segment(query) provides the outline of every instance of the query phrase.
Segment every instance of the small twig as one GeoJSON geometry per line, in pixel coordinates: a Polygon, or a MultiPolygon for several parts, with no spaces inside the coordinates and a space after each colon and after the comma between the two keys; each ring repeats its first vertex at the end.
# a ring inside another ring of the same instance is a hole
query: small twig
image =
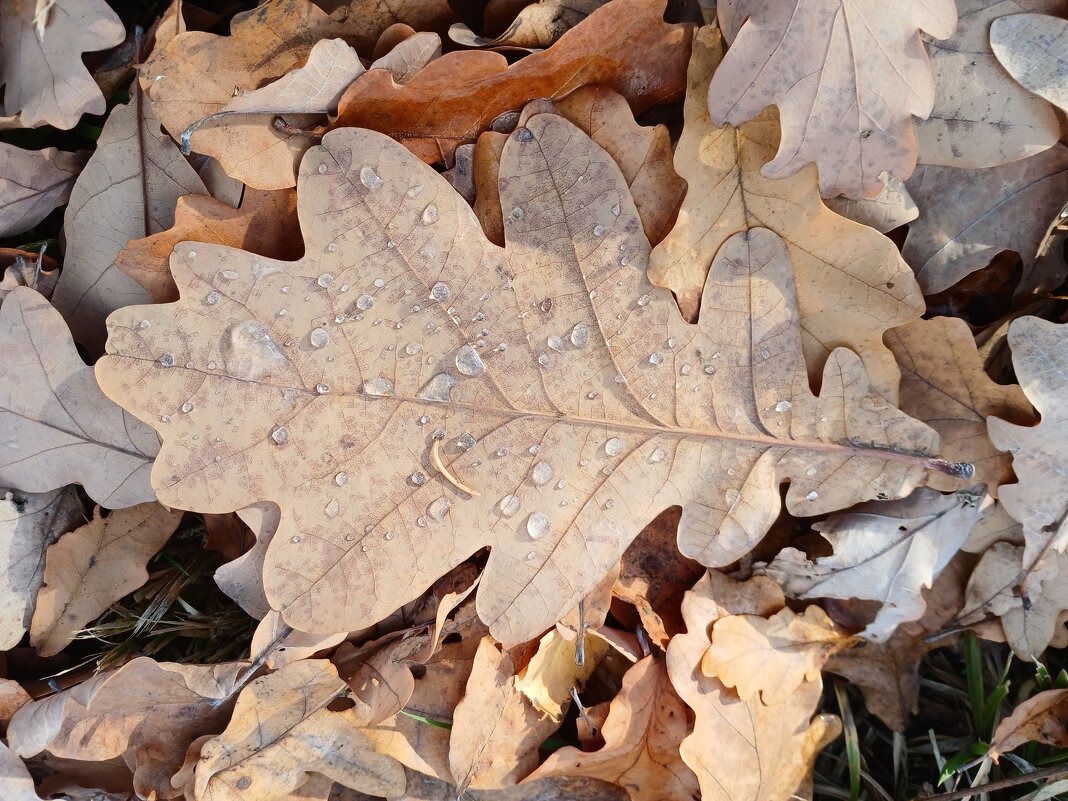
{"type": "Polygon", "coordinates": [[[585,608],[585,598],[579,601],[577,610],[578,614],[578,626],[576,634],[576,647],[574,659],[574,664],[579,667],[585,666],[585,647],[584,643],[586,631],[585,608]]]}
{"type": "Polygon", "coordinates": [[[47,247],[47,241],[42,241],[35,264],[33,280],[30,288],[36,288],[38,284],[42,268],[43,260],[47,247]]]}
{"type": "Polygon", "coordinates": [[[589,716],[585,708],[580,699],[576,688],[573,685],[570,690],[570,694],[572,699],[576,705],[579,716],[588,724],[595,735],[599,733],[600,730],[596,723],[589,716]]]}
{"type": "Polygon", "coordinates": [[[211,707],[219,707],[243,689],[264,664],[278,646],[294,630],[289,626],[283,623],[278,634],[261,650],[235,682],[233,688],[222,697],[209,702],[211,707]]]}
{"type": "Polygon", "coordinates": [[[928,796],[916,796],[912,801],[951,801],[967,797],[995,791],[1042,779],[1051,778],[1068,774],[1068,765],[1059,765],[1029,773],[971,787],[928,796]]]}

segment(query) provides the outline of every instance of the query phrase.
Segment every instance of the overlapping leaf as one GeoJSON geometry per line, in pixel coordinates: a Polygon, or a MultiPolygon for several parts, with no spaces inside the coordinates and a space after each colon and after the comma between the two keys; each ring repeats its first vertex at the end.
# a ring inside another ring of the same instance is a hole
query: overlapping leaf
{"type": "MultiPolygon", "coordinates": [[[[1064,57],[1068,48],[1068,21],[1046,14],[1030,13],[1005,16],[995,21],[990,30],[991,45],[999,61],[1022,86],[1064,110],[1068,110],[1068,60],[1064,57]]],[[[1052,12],[1066,10],[1062,2],[1048,9],[1052,12]]],[[[1027,10],[1040,10],[1032,7],[1027,10]]]]}
{"type": "Polygon", "coordinates": [[[33,151],[0,142],[0,237],[27,231],[41,221],[54,209],[68,200],[75,179],[82,166],[83,158],[77,154],[60,151],[55,148],[33,151]]]}

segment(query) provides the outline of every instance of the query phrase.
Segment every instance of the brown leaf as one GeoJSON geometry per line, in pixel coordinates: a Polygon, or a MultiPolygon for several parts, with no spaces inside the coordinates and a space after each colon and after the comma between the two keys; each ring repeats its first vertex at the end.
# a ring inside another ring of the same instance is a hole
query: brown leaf
{"type": "Polygon", "coordinates": [[[608,717],[603,727],[604,747],[592,753],[587,753],[570,746],[559,749],[525,780],[523,784],[548,776],[585,776],[602,779],[626,787],[633,801],[648,801],[700,799],[696,776],[680,759],[678,746],[688,730],[686,709],[670,685],[663,660],[648,655],[625,674],[621,691],[613,700],[608,717]]]}
{"type": "MultiPolygon", "coordinates": [[[[598,8],[605,4],[608,0],[540,0],[525,5],[501,34],[491,38],[476,35],[468,26],[458,23],[450,26],[449,37],[454,41],[465,46],[491,48],[503,46],[507,47],[537,49],[549,47],[598,8]]],[[[493,7],[506,5],[492,0],[486,7],[484,28],[492,30],[499,14],[493,7]]]]}
{"type": "Polygon", "coordinates": [[[36,291],[47,299],[51,297],[59,277],[58,264],[51,258],[43,254],[12,248],[0,248],[0,266],[3,270],[3,276],[0,280],[0,304],[12,290],[19,286],[26,286],[36,291]]]}
{"type": "Polygon", "coordinates": [[[576,664],[576,639],[566,639],[554,628],[540,639],[537,652],[515,680],[515,688],[526,696],[536,710],[560,722],[570,703],[570,691],[583,686],[609,649],[603,640],[587,634],[584,639],[585,657],[582,665],[576,664]]]}
{"type": "Polygon", "coordinates": [[[688,181],[688,190],[673,231],[654,249],[650,263],[650,280],[675,292],[685,316],[695,319],[709,268],[730,236],[758,227],[770,228],[785,241],[794,268],[804,351],[811,379],[815,384],[829,352],[842,345],[861,355],[873,383],[886,398],[896,398],[897,367],[882,340],[883,331],[920,316],[924,307],[916,282],[892,242],[879,233],[832,213],[820,200],[815,169],[809,166],[791,177],[773,180],[762,176],[759,168],[770,158],[779,139],[779,127],[773,114],[766,114],[737,128],[715,128],[707,112],[709,82],[723,54],[719,32],[707,27],[697,34],[690,66],[683,135],[675,152],[675,170],[688,181]]]}
{"type": "Polygon", "coordinates": [[[602,7],[562,37],[552,48],[526,57],[510,66],[501,54],[482,51],[453,52],[436,59],[403,86],[397,86],[387,73],[371,71],[353,83],[341,101],[338,120],[332,126],[369,128],[391,135],[428,163],[443,161],[451,167],[456,146],[473,142],[502,112],[517,111],[532,98],[559,98],[586,84],[599,84],[615,90],[627,98],[636,114],[681,95],[690,26],[663,23],[664,0],[617,0],[602,7]],[[632,45],[639,36],[644,46],[639,51],[632,45]]]}
{"type": "Polygon", "coordinates": [[[166,230],[174,224],[174,208],[179,195],[207,192],[202,182],[171,141],[161,133],[150,103],[138,93],[130,103],[112,110],[97,143],[97,147],[75,184],[63,219],[67,244],[63,269],[53,297],[54,306],[65,316],[76,339],[94,355],[101,353],[104,345],[104,320],[113,309],[148,300],[148,296],[139,286],[116,269],[113,262],[129,239],[137,239],[166,230]]]}
{"type": "Polygon", "coordinates": [[[29,703],[33,700],[27,692],[17,681],[10,679],[0,679],[0,731],[5,731],[11,719],[17,710],[29,703]]]}
{"type": "Polygon", "coordinates": [[[155,494],[149,485],[149,472],[159,443],[153,430],[117,406],[101,393],[91,368],[83,364],[61,316],[37,293],[24,287],[13,289],[0,308],[0,352],[5,353],[0,365],[0,426],[11,443],[0,458],[0,484],[32,492],[43,492],[80,482],[93,500],[115,510],[154,499],[155,494]]]}
{"type": "Polygon", "coordinates": [[[131,240],[116,257],[115,266],[143,287],[153,303],[173,302],[178,299],[178,291],[171,276],[169,261],[174,246],[183,241],[207,242],[241,248],[255,254],[278,259],[297,259],[303,252],[296,212],[296,194],[287,190],[272,192],[248,189],[244,194],[240,208],[236,210],[221,202],[205,195],[188,195],[178,199],[172,228],[144,238],[131,240]]]}
{"type": "MultiPolygon", "coordinates": [[[[1049,221],[1061,207],[1068,192],[1068,147],[1059,144],[1034,156],[997,167],[967,170],[948,167],[920,167],[905,184],[922,212],[920,218],[911,225],[902,252],[905,259],[913,268],[924,294],[930,295],[948,288],[969,274],[984,267],[1001,251],[1009,250],[1019,253],[1027,269],[1034,261],[1049,221]]],[[[1026,275],[1021,290],[1028,285],[1026,275]]]]}
{"type": "Polygon", "coordinates": [[[709,110],[715,124],[738,125],[759,115],[769,104],[779,106],[783,132],[777,156],[760,170],[767,178],[789,177],[810,161],[817,164],[822,195],[875,196],[883,186],[882,171],[904,179],[916,164],[916,145],[911,116],[928,117],[935,100],[935,86],[919,34],[920,29],[941,40],[951,35],[957,21],[953,0],[907,0],[890,7],[876,0],[849,3],[796,0],[785,2],[751,0],[736,14],[749,16],[712,81],[709,92],[709,110]]]}
{"type": "Polygon", "coordinates": [[[277,529],[280,515],[276,505],[269,503],[260,503],[238,511],[238,515],[257,537],[254,546],[236,559],[219,567],[214,574],[214,579],[221,590],[253,618],[262,619],[272,610],[264,594],[262,577],[263,563],[267,548],[277,529]]]}
{"type": "Polygon", "coordinates": [[[81,155],[50,148],[42,150],[27,150],[5,143],[0,143],[0,238],[27,231],[41,221],[55,208],[67,202],[75,179],[85,161],[81,155]]]}
{"type": "MultiPolygon", "coordinates": [[[[994,21],[990,29],[990,44],[1001,65],[1026,89],[1044,98],[1064,111],[1068,111],[1068,61],[1064,57],[1068,44],[1068,21],[1044,14],[1029,13],[1004,16],[994,21]]],[[[1046,3],[1052,13],[1064,13],[1066,6],[1064,2],[1046,3]]]]}
{"type": "Polygon", "coordinates": [[[131,508],[118,510],[103,518],[96,508],[93,520],[48,547],[44,572],[44,587],[39,591],[30,629],[30,642],[42,656],[51,656],[65,648],[84,625],[106,611],[109,606],[143,585],[148,578],[147,563],[163,546],[178,526],[184,514],[181,510],[169,510],[155,503],[146,503],[131,508]]]}
{"type": "Polygon", "coordinates": [[[0,18],[4,19],[3,39],[0,48],[0,86],[4,87],[0,116],[18,116],[17,125],[24,127],[36,127],[47,124],[64,130],[76,126],[82,114],[102,114],[106,108],[105,99],[82,62],[82,53],[110,48],[122,43],[125,33],[118,15],[102,0],[65,0],[53,9],[43,30],[36,30],[34,24],[35,5],[27,0],[0,0],[0,18]]]}
{"type": "Polygon", "coordinates": [[[1037,693],[1018,704],[1010,715],[1001,720],[994,732],[988,754],[997,762],[999,756],[1029,742],[1036,742],[1060,748],[1068,746],[1068,689],[1054,689],[1037,693]]]}

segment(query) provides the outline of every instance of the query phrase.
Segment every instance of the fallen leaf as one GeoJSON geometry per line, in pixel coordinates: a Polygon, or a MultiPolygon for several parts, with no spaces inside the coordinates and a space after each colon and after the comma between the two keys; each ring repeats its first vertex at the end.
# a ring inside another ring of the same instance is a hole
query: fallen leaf
{"type": "Polygon", "coordinates": [[[0,786],[4,791],[6,801],[42,801],[41,797],[37,794],[33,779],[28,769],[20,758],[11,752],[6,745],[0,742],[0,786]]]}
{"type": "Polygon", "coordinates": [[[4,20],[3,45],[0,49],[0,84],[3,94],[0,116],[18,116],[17,126],[36,127],[47,124],[64,130],[74,128],[83,114],[102,114],[106,109],[105,99],[82,61],[82,53],[107,49],[123,43],[125,32],[121,20],[104,0],[58,0],[49,17],[48,24],[39,34],[34,25],[34,5],[24,0],[3,0],[0,4],[0,15],[4,20]]]}
{"type": "MultiPolygon", "coordinates": [[[[1050,15],[1030,13],[1003,16],[994,21],[990,29],[990,44],[1000,63],[1024,88],[1044,98],[1064,111],[1068,111],[1068,61],[1064,57],[1068,44],[1068,21],[1050,15]]],[[[1051,11],[1064,13],[1065,3],[1051,3],[1051,11]]]]}
{"type": "Polygon", "coordinates": [[[679,758],[679,745],[688,730],[686,709],[670,684],[663,660],[648,655],[625,674],[621,691],[612,701],[608,717],[602,729],[605,745],[591,754],[570,746],[556,750],[523,784],[548,776],[585,776],[602,779],[625,787],[634,801],[659,801],[663,799],[696,801],[700,798],[696,776],[679,758]]]}
{"type": "Polygon", "coordinates": [[[787,595],[805,599],[822,598],[863,599],[879,601],[882,605],[874,620],[860,635],[865,638],[884,641],[891,637],[898,625],[921,618],[926,608],[921,591],[932,586],[936,577],[958,551],[979,516],[979,498],[969,491],[945,496],[933,490],[921,488],[905,499],[885,502],[875,501],[866,503],[845,514],[835,515],[812,526],[833,546],[834,554],[809,561],[803,553],[793,548],[784,549],[767,568],[767,573],[782,584],[787,595]]]}
{"type": "Polygon", "coordinates": [[[310,634],[293,630],[283,623],[279,614],[272,610],[258,624],[252,638],[249,650],[253,658],[260,654],[268,654],[264,662],[271,670],[277,670],[296,661],[309,658],[315,654],[335,647],[348,637],[348,632],[341,632],[323,635],[310,634]]]}
{"type": "Polygon", "coordinates": [[[272,192],[246,189],[240,208],[235,210],[224,203],[205,195],[187,195],[179,198],[175,209],[173,226],[167,230],[127,242],[115,259],[115,267],[137,282],[146,292],[153,303],[173,302],[178,299],[178,290],[171,276],[168,260],[175,245],[183,241],[199,241],[238,247],[255,254],[278,259],[294,259],[303,254],[303,248],[296,213],[296,197],[294,191],[284,190],[272,192]]]}
{"type": "Polygon", "coordinates": [[[29,230],[46,217],[53,209],[67,202],[75,179],[85,160],[80,155],[51,148],[40,150],[27,150],[5,143],[0,143],[0,238],[29,230]]]}
{"type": "Polygon", "coordinates": [[[346,34],[360,52],[370,52],[381,35],[394,24],[403,23],[418,31],[445,31],[456,18],[448,0],[392,0],[388,4],[377,0],[350,0],[346,3],[342,0],[341,5],[346,8],[337,15],[348,27],[346,34]]]}
{"type": "Polygon", "coordinates": [[[202,182],[171,141],[161,133],[150,102],[137,93],[131,102],[112,111],[97,142],[97,147],[75,184],[63,219],[67,244],[63,270],[52,301],[68,322],[76,339],[95,355],[103,351],[105,334],[104,321],[109,313],[119,307],[148,301],[148,295],[137,284],[115,268],[114,261],[128,241],[164,231],[174,224],[174,208],[179,195],[207,192],[202,182]]]}
{"type": "Polygon", "coordinates": [[[425,162],[452,164],[454,150],[459,144],[472,143],[503,112],[519,110],[528,101],[537,98],[557,99],[582,86],[592,84],[606,86],[626,96],[635,114],[681,95],[691,26],[663,23],[664,0],[616,0],[603,6],[566,34],[548,50],[530,55],[509,66],[502,54],[483,51],[450,52],[432,62],[401,87],[385,72],[370,71],[354,82],[341,100],[338,117],[331,126],[368,128],[393,136],[425,162]],[[633,45],[639,37],[643,44],[639,52],[633,45]]]}
{"type": "Polygon", "coordinates": [[[381,69],[389,72],[397,84],[405,84],[430,62],[441,56],[442,47],[440,38],[437,34],[428,32],[417,32],[406,38],[375,59],[368,69],[381,69]]]}
{"type": "Polygon", "coordinates": [[[815,168],[808,167],[792,177],[774,180],[761,176],[760,167],[770,158],[779,139],[779,128],[772,113],[736,128],[714,128],[707,112],[708,81],[721,72],[722,44],[718,32],[707,27],[699,32],[694,43],[685,110],[686,123],[675,153],[675,170],[688,181],[688,190],[673,231],[654,249],[650,263],[650,280],[675,292],[684,315],[693,320],[697,314],[709,268],[730,236],[757,227],[768,227],[785,240],[796,279],[803,347],[811,378],[816,384],[827,355],[837,346],[849,347],[862,357],[872,382],[886,398],[894,399],[898,380],[897,366],[882,340],[884,331],[920,316],[924,307],[916,282],[892,242],[879,233],[832,213],[820,199],[815,168]]]}
{"type": "Polygon", "coordinates": [[[905,184],[922,212],[919,219],[911,225],[901,254],[913,268],[924,294],[929,295],[943,291],[969,274],[986,266],[1001,251],[1015,251],[1022,257],[1026,269],[1034,262],[1050,218],[1060,209],[1068,192],[1068,147],[1059,144],[1034,156],[997,167],[967,170],[950,167],[921,166],[905,184]]]}
{"type": "Polygon", "coordinates": [[[280,517],[278,507],[270,503],[259,503],[238,511],[238,516],[256,535],[256,543],[240,557],[219,567],[213,576],[218,587],[249,615],[258,620],[262,619],[272,610],[264,594],[262,575],[263,563],[267,548],[277,529],[280,517]]]}
{"type": "Polygon", "coordinates": [[[975,466],[974,479],[966,480],[931,474],[926,484],[943,492],[958,490],[977,481],[986,484],[989,492],[996,498],[999,486],[1012,479],[1011,456],[996,449],[987,433],[986,419],[993,415],[1024,426],[1034,425],[1034,413],[1019,386],[1002,386],[992,381],[985,372],[970,330],[961,319],[937,317],[926,320],[916,320],[887,332],[886,342],[901,368],[900,408],[911,416],[926,422],[940,434],[942,455],[951,461],[968,462],[975,466]]]}
{"type": "Polygon", "coordinates": [[[940,40],[952,35],[957,17],[953,0],[908,0],[890,8],[876,0],[855,2],[810,0],[751,0],[734,13],[749,15],[709,86],[708,103],[713,123],[738,125],[757,116],[768,106],[777,104],[782,122],[782,138],[776,158],[760,170],[766,178],[790,177],[810,161],[817,164],[822,195],[873,196],[882,188],[881,172],[904,179],[912,172],[916,162],[916,145],[911,116],[928,117],[935,101],[935,85],[918,31],[922,30],[940,40]]]}
{"type": "MultiPolygon", "coordinates": [[[[608,0],[539,0],[524,6],[501,34],[491,38],[476,35],[467,25],[456,23],[450,27],[449,36],[453,41],[466,46],[487,48],[504,47],[539,49],[549,47],[593,12],[605,4],[608,0]]],[[[490,2],[485,13],[486,28],[492,29],[495,15],[494,5],[501,6],[506,4],[490,2]]]]}
{"type": "Polygon", "coordinates": [[[0,500],[0,563],[5,567],[0,579],[0,650],[8,651],[18,645],[29,626],[37,593],[43,581],[45,549],[82,521],[83,509],[74,487],[63,487],[48,492],[29,494],[7,491],[0,500]]]}
{"type": "Polygon", "coordinates": [[[82,362],[62,318],[40,294],[22,286],[9,293],[0,309],[0,352],[6,354],[0,364],[0,426],[9,442],[0,461],[0,484],[31,492],[44,492],[79,482],[94,501],[114,510],[154,499],[155,493],[149,485],[149,473],[159,442],[153,430],[113,403],[100,391],[92,370],[82,362]]]}
{"type": "Polygon", "coordinates": [[[1054,145],[1060,136],[1060,124],[1052,107],[1014,82],[999,64],[992,50],[992,35],[1002,15],[1019,11],[1045,11],[1051,13],[1068,10],[1065,0],[969,0],[958,4],[959,22],[953,35],[940,42],[925,36],[925,43],[936,87],[935,102],[929,118],[915,121],[920,163],[971,169],[997,166],[1034,155],[1054,145]]]}
{"type": "Polygon", "coordinates": [[[0,280],[0,304],[14,288],[21,286],[29,287],[46,298],[50,298],[59,276],[58,264],[52,259],[42,254],[13,248],[0,248],[0,266],[3,270],[3,276],[0,280]]]}
{"type": "Polygon", "coordinates": [[[901,179],[891,177],[886,175],[884,187],[877,196],[870,198],[853,199],[840,196],[823,199],[828,208],[835,213],[885,234],[916,219],[919,215],[919,210],[901,179]]]}
{"type": "Polygon", "coordinates": [[[17,681],[10,679],[0,679],[0,731],[4,731],[16,711],[33,700],[23,687],[17,681]]]}
{"type": "Polygon", "coordinates": [[[1009,542],[1014,545],[1024,545],[1023,526],[1011,517],[1000,503],[983,503],[981,507],[981,511],[979,519],[968,535],[962,546],[963,551],[980,555],[997,542],[1009,542]]]}
{"type": "Polygon", "coordinates": [[[1068,745],[1068,690],[1054,689],[1036,693],[1018,704],[1009,715],[1001,720],[994,732],[988,754],[997,763],[1000,756],[1026,743],[1035,742],[1060,748],[1068,745]]]}
{"type": "Polygon", "coordinates": [[[148,578],[147,563],[163,546],[177,528],[184,514],[181,510],[169,510],[155,503],[147,503],[114,512],[103,518],[97,506],[93,520],[49,546],[45,555],[44,585],[38,594],[30,629],[30,642],[42,656],[53,656],[67,646],[83,626],[100,615],[124,596],[142,586],[148,578]]]}
{"type": "Polygon", "coordinates": [[[585,657],[582,665],[576,664],[576,639],[566,639],[554,628],[541,638],[537,651],[516,679],[515,688],[524,695],[539,712],[560,722],[570,703],[570,691],[583,686],[607,652],[608,646],[604,641],[591,635],[584,636],[585,657]]]}

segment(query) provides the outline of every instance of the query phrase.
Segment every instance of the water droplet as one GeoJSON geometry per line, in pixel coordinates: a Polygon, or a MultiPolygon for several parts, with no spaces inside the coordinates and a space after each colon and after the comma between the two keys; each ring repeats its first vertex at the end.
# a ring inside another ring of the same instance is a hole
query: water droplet
{"type": "Polygon", "coordinates": [[[338,251],[338,246],[336,242],[330,242],[326,248],[328,252],[334,253],[338,251]]]}
{"type": "Polygon", "coordinates": [[[457,352],[455,358],[455,363],[458,371],[462,374],[468,376],[478,376],[485,372],[485,367],[484,363],[479,355],[471,345],[465,343],[457,352]]]}
{"type": "Polygon", "coordinates": [[[391,531],[386,531],[383,538],[387,541],[391,541],[396,537],[395,532],[391,531]]]}
{"type": "Polygon", "coordinates": [[[590,400],[594,400],[598,397],[598,393],[597,393],[593,391],[589,391],[591,392],[588,392],[586,397],[590,400]]]}
{"type": "Polygon", "coordinates": [[[477,440],[472,433],[465,432],[458,438],[457,443],[459,447],[465,451],[469,450],[476,445],[477,440]]]}
{"type": "Polygon", "coordinates": [[[419,516],[416,520],[416,525],[421,528],[425,528],[428,524],[428,519],[424,516],[419,516]]]}
{"type": "Polygon", "coordinates": [[[514,131],[513,136],[517,141],[524,142],[529,142],[534,140],[534,135],[527,127],[519,127],[514,131]]]}
{"type": "Polygon", "coordinates": [[[426,482],[426,476],[422,472],[416,471],[411,474],[408,479],[411,484],[415,486],[423,486],[426,482]]]}
{"type": "Polygon", "coordinates": [[[432,287],[430,291],[430,298],[439,303],[445,302],[450,297],[450,289],[446,283],[442,282],[437,282],[432,287]]]}
{"type": "Polygon", "coordinates": [[[495,451],[495,456],[499,458],[506,456],[509,451],[505,448],[500,448],[495,451]]]}
{"type": "Polygon", "coordinates": [[[457,379],[448,373],[438,373],[425,383],[419,391],[418,396],[423,399],[435,402],[449,402],[451,389],[457,383],[457,379]]]}
{"type": "Polygon", "coordinates": [[[355,541],[357,535],[354,533],[349,532],[351,533],[346,534],[344,538],[346,542],[347,541],[350,542],[355,541]]]}
{"type": "Polygon", "coordinates": [[[340,472],[335,475],[334,479],[336,486],[344,486],[347,482],[348,478],[348,474],[345,472],[340,472]]]}
{"type": "Polygon", "coordinates": [[[440,497],[432,502],[427,508],[427,515],[432,519],[438,521],[443,520],[450,510],[451,504],[446,498],[440,497]]]}
{"type": "Polygon", "coordinates": [[[689,375],[692,369],[691,365],[685,363],[680,369],[680,375],[689,375]]]}
{"type": "Polygon", "coordinates": [[[640,307],[644,307],[648,305],[651,300],[651,296],[644,294],[638,298],[637,305],[640,307]]]}
{"type": "Polygon", "coordinates": [[[329,340],[329,335],[327,331],[320,327],[316,327],[310,334],[310,342],[314,347],[319,348],[325,347],[329,340]]]}
{"type": "Polygon", "coordinates": [[[526,557],[525,557],[527,561],[533,561],[536,557],[536,552],[532,551],[531,551],[526,554],[526,557]]]}
{"type": "Polygon", "coordinates": [[[599,238],[604,236],[606,232],[605,226],[601,225],[596,225],[593,229],[593,235],[599,238]]]}
{"type": "Polygon", "coordinates": [[[366,294],[364,294],[359,296],[356,302],[356,307],[362,311],[366,311],[372,308],[375,302],[373,296],[366,294]]]}
{"type": "Polygon", "coordinates": [[[650,455],[649,460],[650,463],[658,463],[663,461],[666,457],[666,453],[664,449],[657,446],[650,455]]]}
{"type": "Polygon", "coordinates": [[[531,478],[533,483],[537,486],[544,486],[551,480],[553,472],[551,465],[544,461],[540,461],[533,466],[531,473],[531,478]]]}
{"type": "Polygon", "coordinates": [[[620,204],[616,203],[618,204],[613,205],[612,210],[611,208],[612,214],[617,217],[620,213],[621,207],[620,209],[620,204]]]}
{"type": "Polygon", "coordinates": [[[316,385],[316,392],[321,395],[329,394],[329,386],[323,383],[321,383],[316,385]]]}
{"type": "Polygon", "coordinates": [[[422,214],[422,221],[424,225],[430,225],[436,222],[439,218],[439,212],[437,206],[431,202],[424,210],[422,214]]]}
{"type": "Polygon", "coordinates": [[[172,367],[175,363],[175,359],[172,353],[165,353],[160,356],[158,363],[162,368],[168,368],[172,367]]]}
{"type": "Polygon", "coordinates": [[[589,330],[587,325],[580,323],[574,326],[570,334],[570,341],[577,347],[582,348],[586,347],[589,341],[589,330]]]}
{"type": "Polygon", "coordinates": [[[188,413],[192,411],[195,405],[190,401],[186,401],[181,407],[181,411],[184,413],[188,413]]]}
{"type": "Polygon", "coordinates": [[[792,406],[791,402],[783,400],[775,404],[774,410],[779,413],[784,413],[790,410],[792,406]]]}
{"type": "Polygon", "coordinates": [[[290,541],[295,544],[300,543],[303,539],[301,535],[293,535],[290,541]]]}
{"type": "Polygon", "coordinates": [[[385,283],[384,279],[380,278],[376,278],[373,282],[373,286],[376,288],[380,288],[384,287],[385,283]]]}
{"type": "Polygon", "coordinates": [[[422,415],[418,420],[419,425],[426,425],[431,419],[428,415],[422,415]]]}
{"type": "Polygon", "coordinates": [[[152,324],[147,320],[142,320],[137,324],[137,328],[141,330],[147,329],[152,324]]]}
{"type": "Polygon", "coordinates": [[[653,352],[649,357],[649,363],[655,366],[658,366],[664,362],[664,355],[658,352],[653,352]]]}
{"type": "Polygon", "coordinates": [[[768,359],[770,356],[770,351],[767,349],[762,349],[761,351],[761,355],[763,359],[768,359]]]}
{"type": "Polygon", "coordinates": [[[615,502],[611,499],[607,499],[604,504],[604,508],[607,510],[614,508],[615,502]]]}
{"type": "Polygon", "coordinates": [[[813,477],[817,475],[817,469],[813,467],[811,467],[806,470],[806,475],[809,477],[813,477]]]}
{"type": "Polygon", "coordinates": [[[223,270],[220,274],[222,278],[230,281],[235,280],[239,277],[238,272],[233,270],[223,270]]]}
{"type": "Polygon", "coordinates": [[[328,169],[327,163],[320,163],[317,168],[318,174],[325,174],[328,169]]]}
{"type": "Polygon", "coordinates": [[[275,443],[280,445],[286,443],[289,438],[289,431],[283,426],[276,426],[270,433],[270,437],[275,443]]]}
{"type": "Polygon", "coordinates": [[[669,349],[675,348],[677,344],[677,338],[672,337],[667,340],[666,344],[669,349]]]}
{"type": "Polygon", "coordinates": [[[333,275],[329,273],[324,273],[318,277],[317,282],[320,287],[326,288],[332,285],[335,279],[333,275]]]}
{"type": "Polygon", "coordinates": [[[513,207],[510,212],[509,217],[512,221],[521,219],[524,215],[524,210],[519,207],[513,207]]]}
{"type": "Polygon", "coordinates": [[[611,475],[613,471],[613,467],[610,465],[605,465],[601,471],[603,475],[607,476],[611,475]]]}
{"type": "Polygon", "coordinates": [[[609,456],[613,457],[617,456],[622,452],[624,445],[621,439],[613,437],[606,441],[604,447],[605,453],[609,456]]]}
{"type": "Polygon", "coordinates": [[[550,363],[549,355],[545,353],[541,353],[537,360],[540,366],[544,367],[548,367],[550,363]]]}
{"type": "Polygon", "coordinates": [[[520,499],[515,494],[510,494],[503,497],[498,504],[498,508],[503,517],[510,518],[516,514],[520,507],[520,499]]]}
{"type": "Polygon", "coordinates": [[[362,385],[362,394],[378,397],[392,396],[395,392],[394,385],[387,379],[380,377],[374,377],[364,381],[362,385]]]}
{"type": "Polygon", "coordinates": [[[221,297],[220,293],[218,291],[212,290],[205,297],[203,302],[207,305],[214,305],[218,303],[221,297]]]}
{"type": "Polygon", "coordinates": [[[706,364],[703,368],[703,372],[708,375],[712,375],[716,373],[716,368],[710,364],[706,364]]]}
{"type": "Polygon", "coordinates": [[[363,165],[360,170],[360,181],[366,187],[373,190],[379,189],[383,185],[384,181],[377,173],[374,167],[370,165],[363,165]]]}
{"type": "Polygon", "coordinates": [[[278,311],[277,315],[280,317],[284,317],[288,315],[288,309],[283,307],[278,311]]]}
{"type": "Polygon", "coordinates": [[[332,518],[336,517],[340,509],[340,505],[337,499],[332,499],[324,509],[324,513],[328,518],[332,518]]]}
{"type": "Polygon", "coordinates": [[[190,250],[187,255],[188,259],[192,260],[196,258],[198,253],[194,250],[190,250]]]}
{"type": "Polygon", "coordinates": [[[540,310],[544,313],[550,312],[553,306],[553,299],[549,297],[542,299],[539,305],[540,310]]]}
{"type": "Polygon", "coordinates": [[[549,533],[551,526],[549,518],[542,512],[538,511],[531,514],[527,519],[526,528],[528,535],[533,539],[537,540],[549,533]]]}
{"type": "Polygon", "coordinates": [[[817,500],[819,496],[816,491],[810,491],[806,496],[806,500],[811,502],[817,500]]]}

